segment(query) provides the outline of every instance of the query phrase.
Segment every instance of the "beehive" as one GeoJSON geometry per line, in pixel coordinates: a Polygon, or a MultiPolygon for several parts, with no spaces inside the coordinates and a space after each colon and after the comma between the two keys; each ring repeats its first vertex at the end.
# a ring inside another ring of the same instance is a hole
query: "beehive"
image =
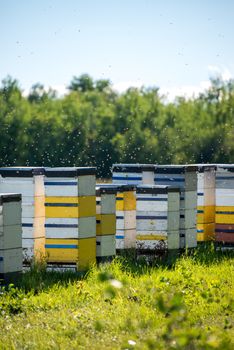
{"type": "Polygon", "coordinates": [[[114,164],[112,168],[113,175],[112,177],[113,183],[118,184],[135,184],[133,185],[142,184],[154,184],[154,171],[155,165],[151,164],[114,164]]]}
{"type": "Polygon", "coordinates": [[[96,187],[96,242],[96,251],[97,261],[102,261],[108,259],[110,259],[116,255],[116,241],[115,237],[116,233],[116,196],[117,190],[116,186],[106,186],[99,183],[96,187]]]}
{"type": "Polygon", "coordinates": [[[163,250],[167,249],[172,250],[180,248],[180,236],[179,232],[180,216],[180,189],[167,186],[145,185],[138,185],[136,189],[137,206],[136,223],[136,247],[140,250],[149,250],[153,251],[158,250],[163,250]]]}
{"type": "Polygon", "coordinates": [[[85,269],[96,262],[96,192],[95,188],[96,180],[96,168],[87,167],[87,168],[66,167],[62,168],[46,168],[45,175],[45,210],[46,220],[45,224],[46,232],[46,251],[48,258],[48,262],[55,263],[72,263],[77,264],[78,271],[85,269]]]}
{"type": "Polygon", "coordinates": [[[120,184],[111,184],[102,184],[103,188],[114,188],[116,191],[116,249],[119,250],[123,249],[136,248],[136,194],[135,189],[136,191],[136,185],[120,184]]]}
{"type": "Polygon", "coordinates": [[[215,237],[216,241],[229,245],[234,245],[234,164],[217,164],[216,179],[216,214],[215,237]]]}
{"type": "Polygon", "coordinates": [[[136,191],[135,193],[136,188],[135,185],[123,184],[122,185],[118,185],[117,189],[116,204],[116,249],[128,249],[136,247],[136,191]]]}
{"type": "Polygon", "coordinates": [[[216,166],[214,165],[202,164],[198,164],[197,175],[198,182],[197,183],[197,241],[200,242],[207,241],[215,239],[215,178],[216,166]]]}
{"type": "Polygon", "coordinates": [[[16,192],[22,194],[22,242],[24,261],[29,261],[33,256],[37,259],[43,258],[45,254],[45,230],[44,226],[45,222],[45,213],[44,202],[45,198],[44,187],[44,168],[40,167],[10,167],[8,168],[0,168],[0,192],[16,192]]]}
{"type": "Polygon", "coordinates": [[[21,213],[21,194],[4,194],[0,193],[0,279],[9,280],[13,281],[22,271],[22,264],[23,260],[22,249],[22,236],[21,213]]]}
{"type": "Polygon", "coordinates": [[[192,248],[197,246],[197,232],[196,225],[197,203],[197,166],[187,165],[158,165],[155,169],[155,185],[164,185],[176,187],[180,187],[180,248],[192,248]]]}

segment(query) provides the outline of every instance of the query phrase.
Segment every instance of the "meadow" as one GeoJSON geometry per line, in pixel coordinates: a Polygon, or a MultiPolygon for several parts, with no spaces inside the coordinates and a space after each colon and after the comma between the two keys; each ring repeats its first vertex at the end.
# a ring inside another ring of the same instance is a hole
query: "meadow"
{"type": "Polygon", "coordinates": [[[112,262],[94,266],[84,275],[69,272],[46,271],[45,265],[33,265],[29,271],[25,273],[18,287],[11,285],[0,288],[0,349],[190,349],[219,349],[230,350],[234,348],[233,310],[234,306],[234,255],[230,252],[215,251],[213,246],[199,249],[192,254],[185,253],[168,265],[165,258],[156,259],[152,264],[143,258],[136,259],[133,253],[116,257],[112,262]]]}

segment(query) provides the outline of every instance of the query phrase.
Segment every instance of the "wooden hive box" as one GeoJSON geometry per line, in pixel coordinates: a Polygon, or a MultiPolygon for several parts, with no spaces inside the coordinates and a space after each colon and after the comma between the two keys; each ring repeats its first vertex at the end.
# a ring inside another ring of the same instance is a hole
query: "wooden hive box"
{"type": "Polygon", "coordinates": [[[197,164],[198,169],[197,172],[197,181],[198,179],[197,186],[197,241],[200,242],[215,240],[215,180],[216,166],[207,164],[197,164]]]}
{"type": "Polygon", "coordinates": [[[46,251],[48,258],[48,262],[62,264],[76,264],[78,270],[84,270],[96,262],[96,192],[95,188],[96,180],[96,168],[88,167],[79,168],[73,167],[63,167],[59,168],[46,168],[45,175],[45,210],[46,220],[45,224],[46,234],[46,251]]]}
{"type": "Polygon", "coordinates": [[[44,185],[44,168],[40,167],[11,167],[7,168],[0,168],[0,192],[16,192],[22,194],[22,233],[23,241],[22,241],[24,261],[28,262],[34,257],[39,260],[44,258],[45,254],[45,213],[44,202],[45,198],[44,185]]]}
{"type": "Polygon", "coordinates": [[[19,275],[22,271],[23,254],[22,253],[22,233],[21,210],[21,194],[3,193],[5,194],[0,193],[0,279],[13,282],[19,275]]]}
{"type": "Polygon", "coordinates": [[[112,174],[113,172],[112,179],[113,183],[118,184],[135,184],[133,185],[142,184],[154,184],[154,171],[155,165],[151,164],[114,164],[112,167],[112,174]]]}
{"type": "Polygon", "coordinates": [[[96,234],[97,232],[96,241],[97,246],[96,249],[96,254],[98,262],[112,259],[116,254],[116,199],[117,188],[113,184],[113,186],[109,185],[108,187],[104,184],[98,184],[96,187],[96,234]]]}
{"type": "Polygon", "coordinates": [[[136,188],[135,185],[125,184],[121,184],[123,185],[118,185],[117,191],[116,202],[116,249],[118,250],[134,248],[136,247],[136,191],[135,193],[136,188]]]}
{"type": "Polygon", "coordinates": [[[158,165],[155,169],[155,185],[164,185],[176,187],[180,187],[180,248],[193,248],[197,246],[197,232],[196,225],[197,203],[197,166],[191,165],[158,165]]]}
{"type": "Polygon", "coordinates": [[[217,164],[216,177],[216,206],[215,229],[215,240],[220,243],[227,245],[232,246],[234,245],[234,164],[217,164]]]}
{"type": "Polygon", "coordinates": [[[136,189],[137,208],[136,221],[136,246],[138,250],[142,251],[173,250],[178,250],[180,247],[180,236],[179,232],[180,220],[180,189],[178,188],[167,186],[145,185],[138,185],[136,189]]]}
{"type": "Polygon", "coordinates": [[[119,250],[134,248],[136,247],[136,194],[135,190],[137,189],[135,185],[128,184],[102,184],[103,188],[110,188],[114,187],[116,192],[116,202],[115,206],[116,212],[116,237],[115,235],[116,243],[116,249],[119,250]]]}

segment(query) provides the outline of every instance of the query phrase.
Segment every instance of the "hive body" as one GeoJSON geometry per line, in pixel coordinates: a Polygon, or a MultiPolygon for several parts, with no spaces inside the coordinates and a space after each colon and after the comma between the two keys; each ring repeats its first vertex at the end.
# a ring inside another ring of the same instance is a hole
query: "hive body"
{"type": "Polygon", "coordinates": [[[197,246],[196,227],[197,201],[197,166],[181,165],[160,165],[155,168],[155,185],[164,185],[176,187],[180,187],[180,248],[192,248],[197,246]]]}
{"type": "Polygon", "coordinates": [[[44,185],[44,168],[16,167],[10,167],[8,168],[0,168],[0,192],[16,192],[22,194],[22,235],[23,239],[22,244],[24,261],[29,261],[34,256],[37,260],[45,257],[45,230],[44,226],[45,222],[45,213],[44,202],[45,198],[44,185]]]}
{"type": "Polygon", "coordinates": [[[97,234],[96,239],[96,251],[97,261],[101,261],[113,258],[116,253],[116,243],[115,239],[116,231],[116,196],[117,190],[116,186],[107,186],[99,184],[96,187],[96,230],[97,234]]]}
{"type": "Polygon", "coordinates": [[[4,194],[0,193],[0,279],[11,279],[11,275],[14,279],[14,277],[22,272],[22,263],[23,259],[22,252],[22,238],[21,205],[21,194],[4,194]]]}
{"type": "Polygon", "coordinates": [[[136,194],[134,185],[129,185],[123,184],[118,186],[117,190],[116,203],[116,249],[120,250],[125,249],[136,248],[136,194]]]}
{"type": "Polygon", "coordinates": [[[154,171],[155,165],[151,164],[114,164],[112,168],[113,175],[112,177],[113,183],[118,184],[135,184],[133,185],[142,184],[154,184],[154,171]]]}
{"type": "Polygon", "coordinates": [[[171,188],[167,186],[143,185],[138,185],[136,191],[137,204],[136,225],[136,229],[137,233],[136,238],[136,247],[140,250],[152,250],[179,249],[180,245],[179,225],[180,223],[180,193],[179,188],[171,188]]]}
{"type": "Polygon", "coordinates": [[[230,245],[234,245],[234,164],[230,165],[224,164],[217,164],[216,179],[216,214],[215,237],[216,241],[230,245]]]}
{"type": "Polygon", "coordinates": [[[197,186],[197,241],[200,242],[214,240],[215,238],[215,207],[216,203],[215,198],[215,180],[216,166],[212,165],[200,164],[196,166],[198,166],[197,179],[198,179],[197,186]]]}
{"type": "Polygon", "coordinates": [[[46,232],[46,250],[48,261],[52,263],[76,263],[79,270],[85,269],[96,261],[96,197],[95,188],[96,176],[95,178],[96,168],[46,168],[45,175],[45,212],[46,220],[45,224],[46,232]]]}

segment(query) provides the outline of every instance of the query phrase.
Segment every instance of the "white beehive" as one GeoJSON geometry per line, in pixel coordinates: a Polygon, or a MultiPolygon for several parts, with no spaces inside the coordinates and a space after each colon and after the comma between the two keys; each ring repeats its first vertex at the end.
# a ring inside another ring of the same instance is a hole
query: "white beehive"
{"type": "Polygon", "coordinates": [[[197,246],[197,232],[196,225],[197,203],[197,167],[192,165],[158,165],[155,169],[155,185],[164,185],[176,187],[180,187],[180,248],[192,248],[197,246]]]}
{"type": "Polygon", "coordinates": [[[133,185],[142,184],[154,184],[154,171],[155,165],[151,164],[114,164],[112,167],[112,174],[113,172],[112,179],[113,183],[118,184],[135,184],[133,185]]]}
{"type": "Polygon", "coordinates": [[[136,215],[136,249],[145,251],[150,250],[152,251],[169,249],[170,250],[176,250],[180,248],[180,236],[179,232],[180,218],[180,190],[177,188],[167,186],[145,185],[138,185],[136,189],[137,208],[136,215]]]}
{"type": "Polygon", "coordinates": [[[11,167],[7,168],[0,168],[0,192],[16,192],[22,194],[22,234],[23,239],[22,243],[24,260],[26,261],[30,260],[33,256],[37,259],[43,258],[45,254],[45,230],[44,226],[45,222],[45,213],[44,202],[45,198],[44,185],[44,168],[40,167],[11,167]]]}

